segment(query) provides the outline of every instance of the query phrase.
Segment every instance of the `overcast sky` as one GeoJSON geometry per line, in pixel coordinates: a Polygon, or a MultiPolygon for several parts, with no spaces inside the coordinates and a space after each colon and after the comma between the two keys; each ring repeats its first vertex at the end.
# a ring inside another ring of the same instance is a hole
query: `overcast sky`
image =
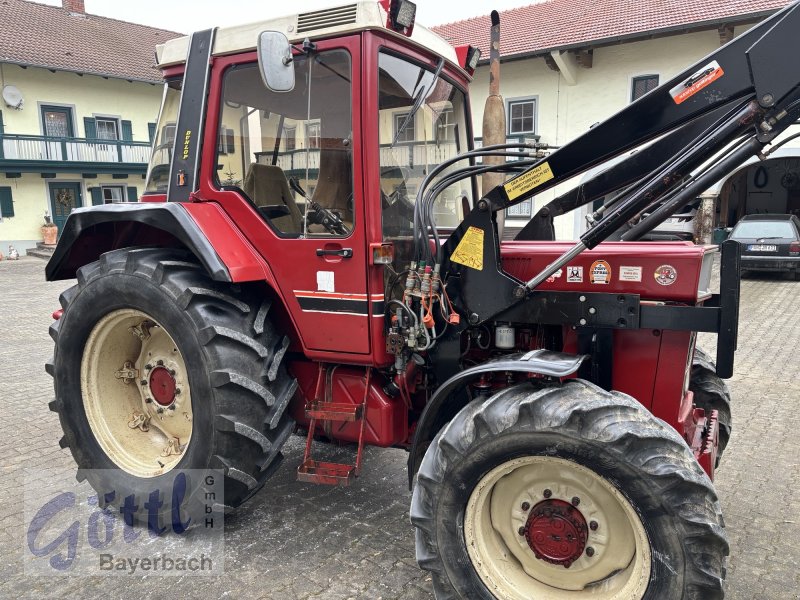
{"type": "MultiPolygon", "coordinates": [[[[274,16],[286,15],[287,11],[302,12],[346,3],[347,0],[295,0],[286,3],[273,0],[185,0],[85,0],[86,12],[186,33],[214,26],[225,26],[260,20],[274,16]]],[[[477,16],[489,14],[491,10],[505,10],[534,3],[536,0],[457,0],[453,2],[442,0],[418,0],[417,5],[417,22],[427,26],[442,24],[477,16]]],[[[61,6],[61,0],[36,0],[42,3],[61,6]]]]}

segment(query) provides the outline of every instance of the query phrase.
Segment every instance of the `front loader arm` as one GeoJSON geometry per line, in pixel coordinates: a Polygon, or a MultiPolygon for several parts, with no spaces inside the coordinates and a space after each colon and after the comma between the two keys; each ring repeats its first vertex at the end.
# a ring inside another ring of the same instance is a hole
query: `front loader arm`
{"type": "MultiPolygon", "coordinates": [[[[696,119],[704,117],[724,106],[733,107],[756,101],[760,109],[777,115],[797,98],[800,73],[788,67],[786,57],[800,55],[800,3],[794,3],[703,59],[599,125],[553,153],[539,163],[486,194],[491,211],[501,210],[524,201],[571,178],[696,119]]],[[[685,148],[676,140],[673,156],[685,148]]],[[[651,166],[655,167],[663,154],[653,156],[651,166]]]]}

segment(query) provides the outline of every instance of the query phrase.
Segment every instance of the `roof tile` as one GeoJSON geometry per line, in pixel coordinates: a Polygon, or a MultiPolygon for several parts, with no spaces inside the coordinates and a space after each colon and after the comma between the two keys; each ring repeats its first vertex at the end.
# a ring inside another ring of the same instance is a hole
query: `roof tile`
{"type": "Polygon", "coordinates": [[[183,34],[89,14],[72,14],[60,7],[39,4],[22,0],[0,0],[0,61],[125,79],[157,82],[163,79],[155,66],[155,45],[183,34]]]}
{"type": "MultiPolygon", "coordinates": [[[[534,4],[501,12],[501,54],[505,57],[538,53],[566,46],[591,45],[621,37],[630,37],[687,26],[697,26],[704,23],[731,20],[740,21],[765,15],[790,4],[791,0],[544,0],[534,4]]],[[[468,44],[477,45],[486,58],[489,52],[490,17],[486,15],[431,28],[454,45],[468,44]]]]}

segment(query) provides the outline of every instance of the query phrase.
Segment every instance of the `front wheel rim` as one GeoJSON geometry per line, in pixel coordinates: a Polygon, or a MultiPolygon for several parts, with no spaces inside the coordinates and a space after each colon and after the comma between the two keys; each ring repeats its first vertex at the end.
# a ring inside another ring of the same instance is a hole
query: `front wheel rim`
{"type": "Polygon", "coordinates": [[[137,477],[148,478],[159,476],[173,469],[183,457],[190,442],[193,426],[192,399],[185,362],[177,344],[167,330],[148,314],[134,309],[122,309],[107,314],[94,325],[85,346],[81,361],[81,389],[84,409],[89,427],[102,450],[117,467],[137,477]]]}
{"type": "Polygon", "coordinates": [[[585,597],[593,600],[634,599],[642,598],[648,586],[651,567],[651,549],[643,524],[635,509],[620,491],[595,472],[572,461],[554,457],[528,456],[509,461],[495,468],[482,478],[470,496],[464,516],[464,532],[468,555],[481,580],[496,597],[505,600],[524,600],[534,597],[544,597],[556,600],[574,600],[585,597]]]}

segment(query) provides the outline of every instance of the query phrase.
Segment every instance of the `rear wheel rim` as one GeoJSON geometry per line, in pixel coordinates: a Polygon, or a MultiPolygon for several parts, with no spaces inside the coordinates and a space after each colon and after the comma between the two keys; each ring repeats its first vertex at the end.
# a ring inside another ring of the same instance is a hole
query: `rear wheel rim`
{"type": "Polygon", "coordinates": [[[601,600],[642,598],[648,586],[651,567],[651,549],[644,526],[632,505],[613,485],[593,471],[574,462],[555,457],[529,456],[509,461],[495,468],[483,477],[471,494],[464,517],[464,533],[468,554],[476,571],[485,585],[495,596],[504,600],[525,600],[532,597],[545,597],[557,600],[591,599],[601,600]]]}
{"type": "Polygon", "coordinates": [[[157,477],[173,469],[183,457],[190,441],[193,427],[192,402],[187,370],[182,354],[169,332],[147,313],[133,309],[122,309],[106,314],[93,328],[86,343],[81,361],[81,388],[84,408],[89,426],[102,450],[116,466],[132,475],[143,478],[157,477]]]}

